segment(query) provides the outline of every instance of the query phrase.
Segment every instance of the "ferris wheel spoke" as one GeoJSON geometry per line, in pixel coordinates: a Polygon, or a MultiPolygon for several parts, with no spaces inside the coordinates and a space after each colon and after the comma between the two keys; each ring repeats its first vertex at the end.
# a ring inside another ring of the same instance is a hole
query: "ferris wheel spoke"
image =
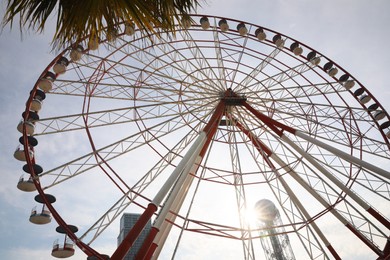
{"type": "MultiPolygon", "coordinates": [[[[189,175],[191,183],[195,177],[192,176],[198,175],[198,181],[195,190],[192,195],[190,206],[189,206],[187,211],[186,216],[179,215],[179,210],[183,202],[184,197],[181,195],[181,199],[174,209],[171,209],[171,212],[162,225],[159,232],[154,239],[152,248],[156,248],[154,253],[152,259],[158,259],[159,256],[162,249],[163,248],[169,233],[173,225],[174,225],[175,219],[179,217],[183,222],[182,226],[176,225],[181,229],[180,234],[177,239],[175,248],[172,255],[172,259],[174,258],[182,238],[183,232],[186,228],[189,222],[192,222],[192,220],[188,219],[191,209],[201,182],[203,179],[202,177],[207,169],[203,165],[201,174],[199,174],[194,170],[191,177],[189,175]]],[[[209,148],[206,155],[204,159],[204,164],[207,164],[210,152],[209,148]]],[[[214,142],[210,142],[210,148],[212,147],[214,142]]]]}
{"type": "MultiPolygon", "coordinates": [[[[284,134],[275,128],[276,125],[282,126],[282,123],[271,120],[275,123],[273,127],[269,123],[265,122],[283,141],[287,143],[304,158],[310,162],[313,166],[322,173],[336,185],[344,192],[353,199],[361,206],[386,226],[390,226],[389,222],[377,214],[375,209],[370,206],[355,194],[351,191],[342,183],[335,177],[330,173],[315,160],[307,153],[284,134]]],[[[302,138],[309,142],[311,144],[317,145],[322,148],[326,150],[335,156],[342,158],[348,162],[353,163],[357,166],[357,170],[358,169],[366,164],[369,170],[373,169],[376,170],[375,166],[343,152],[337,149],[333,149],[329,146],[313,138],[307,136],[303,133],[298,131],[295,132],[289,130],[289,132],[294,134],[299,137],[303,136],[302,138]]],[[[256,115],[260,119],[261,115],[256,112],[255,110],[250,111],[256,115]]],[[[265,118],[262,119],[263,123],[265,118]]],[[[386,172],[383,173],[386,174],[386,172]]]]}
{"type": "Polygon", "coordinates": [[[15,158],[23,160],[23,153],[35,187],[41,195],[48,191],[75,194],[68,199],[80,201],[79,192],[73,184],[82,186],[87,178],[93,178],[93,184],[104,185],[104,190],[112,200],[99,204],[91,202],[100,216],[90,223],[80,237],[70,232],[67,224],[48,201],[52,215],[73,241],[89,256],[100,256],[93,248],[107,236],[125,211],[144,211],[140,219],[111,258],[122,258],[148,220],[159,211],[151,233],[139,252],[139,256],[165,257],[165,252],[173,252],[173,257],[187,258],[187,243],[191,243],[190,249],[202,251],[199,247],[203,242],[227,252],[241,253],[241,259],[255,259],[261,246],[268,255],[277,247],[267,249],[267,241],[287,251],[294,247],[297,259],[338,259],[350,257],[342,243],[355,243],[358,239],[368,246],[360,248],[366,258],[386,258],[389,254],[387,204],[390,200],[390,173],[387,168],[389,160],[390,117],[378,100],[355,78],[333,61],[297,40],[258,25],[220,17],[191,15],[189,21],[179,23],[174,34],[161,33],[159,29],[147,35],[131,24],[119,23],[116,42],[105,32],[94,47],[88,37],[79,43],[87,49],[71,46],[59,54],[46,68],[32,89],[18,128],[23,135],[23,147],[15,152],[15,158]],[[261,219],[258,212],[256,225],[248,224],[246,215],[249,203],[260,196],[267,198],[271,214],[277,214],[272,221],[261,219]],[[70,142],[51,153],[43,143],[48,142],[50,148],[65,140],[70,142]],[[36,173],[42,163],[50,166],[41,174],[36,173]],[[346,229],[334,230],[343,226],[352,231],[344,236],[338,235],[346,229]],[[193,243],[201,235],[209,236],[201,243],[193,243]],[[35,147],[35,137],[39,137],[39,147],[35,147]],[[177,240],[175,244],[165,242],[177,240]]]}
{"type": "MultiPolygon", "coordinates": [[[[241,92],[253,87],[253,86],[249,84],[259,75],[266,66],[270,64],[277,55],[281,52],[281,48],[275,48],[266,58],[261,61],[259,65],[250,72],[249,75],[244,78],[238,85],[239,86],[244,86],[241,88],[237,90],[241,92]]],[[[260,84],[261,86],[252,92],[256,92],[256,90],[260,90],[262,88],[262,84],[260,84]]]]}
{"type": "MultiPolygon", "coordinates": [[[[187,77],[192,80],[192,85],[198,89],[198,93],[208,93],[215,90],[208,88],[213,86],[213,84],[203,84],[197,83],[204,79],[210,83],[209,80],[210,76],[206,74],[203,70],[198,70],[196,66],[192,61],[193,59],[197,60],[197,57],[192,58],[187,56],[187,58],[181,49],[177,49],[169,42],[165,42],[165,44],[158,44],[151,50],[155,55],[148,54],[152,56],[149,63],[144,65],[147,69],[149,67],[154,68],[155,73],[151,74],[159,80],[167,78],[172,78],[176,80],[178,84],[184,84],[184,78],[187,77]],[[189,74],[188,71],[197,71],[197,73],[193,73],[189,74]],[[173,77],[172,74],[177,76],[178,78],[173,77]],[[161,53],[156,53],[158,49],[161,53]]],[[[145,63],[144,61],[141,62],[145,63]]]]}
{"type": "Polygon", "coordinates": [[[240,161],[235,133],[233,130],[232,132],[229,125],[227,130],[229,130],[228,137],[232,167],[233,176],[234,180],[234,186],[236,193],[236,199],[239,217],[240,226],[243,246],[244,250],[244,259],[255,259],[252,238],[249,224],[245,218],[245,212],[247,208],[246,196],[245,191],[240,161]]]}
{"type": "MultiPolygon", "coordinates": [[[[174,46],[174,43],[162,39],[160,43],[153,45],[153,49],[149,50],[152,52],[146,54],[141,52],[148,57],[138,57],[138,61],[145,65],[145,70],[149,67],[154,68],[155,74],[159,79],[165,77],[170,78],[173,73],[181,79],[176,79],[178,83],[184,83],[183,77],[187,77],[191,79],[196,87],[204,92],[215,91],[215,83],[209,79],[211,74],[209,72],[205,73],[204,70],[198,70],[198,64],[193,64],[192,59],[199,63],[199,59],[201,60],[205,58],[196,56],[198,55],[193,55],[193,57],[189,57],[187,53],[183,52],[187,49],[180,45],[180,41],[176,42],[177,46],[174,46]],[[199,79],[205,79],[209,84],[199,84],[199,79]],[[199,72],[189,74],[188,71],[198,71],[199,72]],[[182,74],[177,75],[178,71],[182,74]],[[150,61],[147,63],[143,60],[150,61]],[[158,49],[161,52],[157,52],[158,49]],[[161,72],[162,70],[166,73],[161,72]]],[[[136,50],[139,47],[133,46],[136,50]]]]}
{"type": "MultiPolygon", "coordinates": [[[[89,94],[91,97],[100,98],[104,98],[124,100],[133,100],[145,98],[153,91],[159,91],[166,95],[170,94],[175,95],[179,95],[179,90],[173,87],[171,87],[180,82],[180,80],[172,78],[168,78],[163,74],[156,74],[152,79],[149,77],[148,82],[142,81],[140,82],[136,79],[140,76],[134,75],[135,79],[129,79],[128,84],[120,83],[116,83],[102,82],[96,87],[94,92],[89,94]],[[165,78],[167,79],[161,82],[161,78],[165,78]]],[[[57,79],[56,82],[61,83],[56,85],[50,92],[50,94],[81,96],[85,96],[85,85],[89,83],[86,81],[80,81],[57,79]]],[[[204,90],[197,93],[201,94],[211,94],[204,90]]],[[[150,72],[142,72],[146,74],[150,72]]]]}
{"type": "Polygon", "coordinates": [[[262,141],[236,119],[232,118],[232,122],[237,128],[241,130],[242,136],[246,136],[249,140],[246,144],[248,150],[251,154],[257,164],[260,171],[264,176],[270,189],[278,201],[285,215],[288,219],[292,227],[298,236],[302,244],[307,246],[304,247],[311,259],[319,258],[322,254],[327,259],[329,259],[314,233],[314,231],[336,259],[341,259],[338,255],[315,222],[306,209],[295,194],[278,170],[268,158],[271,151],[262,141]],[[277,178],[272,178],[267,174],[264,173],[264,164],[269,166],[269,167],[277,178]],[[307,223],[310,225],[303,225],[303,227],[296,227],[293,223],[307,223]],[[259,153],[264,161],[260,164],[259,153]]]}
{"type": "Polygon", "coordinates": [[[219,73],[219,77],[218,78],[222,85],[223,86],[227,86],[226,78],[227,76],[225,69],[224,61],[223,59],[222,50],[220,44],[219,34],[217,30],[213,30],[214,43],[216,56],[218,69],[219,73]]]}
{"type": "MultiPolygon", "coordinates": [[[[354,179],[354,183],[358,184],[367,189],[375,193],[388,201],[390,197],[389,189],[390,187],[388,181],[375,175],[370,174],[360,167],[349,163],[343,163],[342,161],[330,158],[337,158],[333,154],[315,149],[313,147],[306,151],[313,156],[315,156],[315,160],[325,164],[335,175],[345,179],[345,180],[354,179]]],[[[316,123],[322,131],[316,133],[316,138],[345,146],[347,148],[355,142],[349,141],[351,137],[345,135],[345,129],[335,127],[337,119],[333,123],[329,123],[320,124],[316,122],[316,123]]],[[[362,142],[358,148],[366,152],[366,153],[386,158],[386,155],[381,155],[382,151],[385,152],[385,148],[386,144],[381,143],[376,140],[366,137],[363,144],[362,142]]],[[[286,120],[287,116],[281,112],[280,120],[286,120]]],[[[261,137],[261,139],[268,140],[273,138],[268,136],[261,137]]],[[[356,131],[356,140],[363,139],[357,135],[359,131],[356,131]]],[[[277,154],[283,155],[284,151],[279,152],[275,151],[277,154]]],[[[329,118],[334,118],[338,115],[329,115],[329,118]]],[[[299,128],[297,121],[294,121],[294,125],[299,128]]],[[[299,117],[298,113],[293,115],[294,118],[299,117]]],[[[244,120],[251,121],[250,117],[244,120]]],[[[306,115],[306,116],[306,120],[311,117],[306,115]]],[[[258,124],[257,122],[253,122],[250,124],[258,124]]],[[[355,132],[350,134],[351,136],[355,135],[355,132]]]]}
{"type": "MultiPolygon", "coordinates": [[[[105,71],[99,84],[90,95],[96,97],[101,97],[123,99],[135,99],[139,91],[147,90],[154,91],[171,91],[177,93],[179,90],[171,86],[182,82],[181,76],[186,76],[193,77],[192,75],[188,75],[187,68],[181,68],[175,65],[176,63],[180,64],[179,60],[173,60],[169,63],[163,59],[157,57],[158,54],[153,55],[149,54],[150,58],[140,57],[133,57],[137,62],[145,66],[140,73],[133,71],[139,69],[138,67],[127,64],[118,63],[117,61],[112,61],[106,58],[97,65],[105,64],[111,69],[105,71]],[[138,80],[142,73],[147,74],[147,82],[138,80]],[[122,70],[125,68],[130,71],[127,73],[120,72],[115,68],[120,65],[122,70]],[[153,59],[157,60],[158,64],[150,63],[145,62],[153,59]],[[108,80],[110,80],[115,82],[117,78],[120,78],[120,82],[113,83],[108,80]],[[166,66],[174,68],[168,72],[166,66]],[[111,65],[110,63],[116,63],[116,66],[111,65]],[[162,67],[166,72],[161,72],[162,67]],[[181,74],[176,73],[181,72],[181,74]]],[[[67,80],[60,86],[55,87],[51,92],[57,94],[79,95],[83,96],[85,93],[84,88],[84,84],[88,84],[88,78],[84,81],[77,81],[67,80]]],[[[197,80],[194,80],[194,84],[201,90],[204,86],[198,85],[197,80]]],[[[199,93],[204,95],[209,93],[204,89],[199,93]]],[[[182,57],[184,62],[188,63],[188,59],[182,57]]],[[[177,56],[176,52],[173,53],[177,56]]],[[[61,80],[56,81],[61,82],[61,80]]],[[[143,96],[139,94],[138,96],[143,96]]]]}
{"type": "Polygon", "coordinates": [[[329,194],[330,196],[329,191],[320,193],[310,186],[310,182],[305,181],[289,164],[270,150],[270,158],[278,164],[290,176],[315,198],[325,209],[330,211],[341,223],[347,227],[358,237],[375,252],[379,255],[381,254],[380,249],[375,245],[371,239],[366,237],[361,231],[344,217],[336,208],[332,207],[330,203],[326,199],[322,197],[321,193],[325,195],[330,200],[329,194]]]}
{"type": "MultiPolygon", "coordinates": [[[[389,222],[384,218],[377,213],[377,211],[367,204],[360,198],[355,194],[353,193],[347,188],[337,179],[314,160],[306,153],[275,128],[276,124],[273,126],[268,123],[270,122],[265,122],[263,117],[262,121],[266,123],[269,127],[279,135],[282,140],[292,147],[296,151],[313,165],[318,170],[322,173],[328,178],[338,187],[357,203],[384,225],[387,227],[390,226],[389,222]]],[[[318,193],[293,170],[289,164],[285,162],[274,153],[273,152],[271,158],[277,162],[291,176],[311,194],[326,208],[329,208],[330,204],[318,193]]],[[[355,227],[338,212],[334,209],[330,211],[359,238],[375,252],[379,255],[381,254],[380,249],[368,238],[359,230],[355,227]]],[[[249,106],[246,106],[255,116],[261,119],[261,115],[260,115],[249,106]]],[[[329,193],[324,193],[328,196],[329,196],[329,193]]]]}
{"type": "MultiPolygon", "coordinates": [[[[181,46],[179,42],[176,43],[178,47],[175,47],[172,43],[168,41],[164,41],[164,44],[158,45],[155,46],[155,52],[157,48],[160,51],[161,55],[156,54],[157,58],[156,57],[156,62],[160,62],[160,63],[164,64],[167,70],[167,75],[171,74],[172,72],[179,71],[183,73],[183,76],[191,78],[194,82],[198,82],[198,78],[200,79],[204,78],[205,79],[209,79],[209,75],[204,72],[205,71],[199,70],[198,66],[192,61],[198,62],[199,57],[195,56],[186,56],[187,53],[183,53],[186,49],[181,46]],[[188,71],[199,71],[195,74],[189,74],[188,71]]],[[[197,87],[205,91],[209,90],[205,86],[197,85],[197,87]]],[[[156,66],[157,68],[160,66],[156,66]]],[[[211,86],[213,85],[207,84],[211,86]]]]}
{"type": "Polygon", "coordinates": [[[372,164],[360,159],[353,156],[336,148],[326,144],[318,140],[313,138],[306,134],[300,131],[298,131],[291,127],[289,127],[280,122],[278,122],[273,119],[268,117],[256,110],[251,107],[248,103],[244,103],[244,106],[250,111],[258,118],[266,124],[276,133],[281,137],[284,137],[283,132],[286,131],[305,140],[309,142],[325,149],[329,151],[339,157],[358,166],[362,166],[368,170],[386,178],[390,178],[390,173],[372,164]],[[278,128],[279,127],[284,131],[278,129],[278,128]]]}
{"type": "MultiPolygon", "coordinates": [[[[35,123],[41,130],[34,133],[35,136],[78,130],[88,127],[88,128],[109,126],[117,124],[128,123],[134,122],[141,119],[144,120],[159,118],[168,118],[177,115],[176,107],[178,102],[167,101],[158,103],[135,106],[113,109],[89,112],[70,115],[59,116],[47,118],[42,118],[35,123]],[[88,117],[88,124],[86,127],[83,120],[84,117],[88,117]],[[137,110],[138,116],[135,113],[137,110]]],[[[198,99],[193,99],[194,102],[201,101],[198,99]]]]}
{"type": "MultiPolygon", "coordinates": [[[[260,91],[265,88],[267,90],[273,90],[273,88],[282,85],[283,82],[291,80],[296,77],[303,77],[302,75],[306,72],[311,70],[314,66],[314,65],[309,62],[305,62],[300,64],[299,64],[291,68],[288,68],[285,70],[273,75],[269,75],[264,79],[259,82],[255,82],[251,85],[247,85],[246,88],[249,89],[254,92],[260,91]]],[[[275,50],[279,50],[281,49],[277,49],[275,50]]]]}
{"type": "MultiPolygon", "coordinates": [[[[337,209],[333,207],[316,191],[306,182],[289,166],[279,158],[274,155],[270,157],[277,162],[281,167],[285,167],[285,171],[291,176],[303,187],[320,203],[322,204],[325,209],[330,209],[330,212],[344,225],[349,229],[361,240],[377,254],[380,256],[382,253],[380,248],[372,241],[372,237],[367,237],[367,234],[363,233],[362,231],[343,216],[337,209]]],[[[329,196],[328,191],[324,195],[329,196]]]]}
{"type": "MultiPolygon", "coordinates": [[[[305,152],[300,148],[293,142],[284,135],[279,133],[281,139],[285,142],[290,146],[311,164],[319,171],[325,175],[334,184],[344,192],[352,199],[385,226],[388,227],[390,226],[389,221],[380,215],[379,216],[378,212],[350,190],[335,177],[331,174],[315,160],[312,159],[310,155],[305,152]]],[[[324,199],[321,195],[310,186],[310,182],[306,182],[286,163],[274,153],[273,154],[272,159],[276,161],[281,167],[286,168],[285,171],[289,173],[293,178],[316,198],[325,208],[329,208],[331,204],[324,199]]],[[[347,220],[334,208],[331,212],[334,215],[345,225],[359,238],[375,252],[379,255],[382,254],[380,249],[375,245],[371,239],[366,237],[366,234],[370,234],[370,232],[364,232],[360,230],[350,222],[347,220]]],[[[328,196],[329,196],[329,192],[321,192],[328,196]]],[[[366,224],[369,223],[366,218],[366,224]]],[[[351,217],[353,215],[347,215],[351,217]]],[[[316,171],[312,171],[313,173],[316,171]]]]}
{"type": "Polygon", "coordinates": [[[305,103],[301,102],[300,106],[295,106],[296,102],[291,102],[279,104],[275,102],[274,107],[271,112],[274,118],[278,120],[282,120],[288,122],[301,131],[309,133],[316,133],[317,138],[324,139],[346,146],[350,146],[356,144],[360,140],[360,146],[365,152],[385,157],[389,155],[386,150],[387,144],[372,138],[368,134],[371,129],[375,126],[365,110],[359,109],[352,109],[347,107],[326,105],[326,104],[305,103]],[[367,124],[367,130],[358,129],[358,125],[367,124]]]}
{"type": "Polygon", "coordinates": [[[265,79],[264,79],[259,82],[255,82],[250,84],[262,71],[265,67],[271,63],[274,59],[282,50],[281,48],[275,48],[250,74],[242,80],[240,85],[244,86],[242,90],[244,91],[248,91],[256,93],[257,91],[261,91],[265,87],[267,90],[282,83],[282,82],[298,75],[300,75],[300,71],[305,72],[311,68],[305,63],[298,65],[295,67],[275,75],[269,76],[265,79]]]}
{"type": "MultiPolygon", "coordinates": [[[[302,161],[302,172],[296,172],[308,181],[306,181],[317,193],[326,195],[329,204],[334,204],[341,200],[335,209],[342,213],[349,222],[354,224],[357,229],[362,233],[367,234],[372,242],[375,236],[379,237],[386,238],[386,234],[374,224],[359,210],[350,202],[350,200],[355,202],[369,213],[372,214],[371,211],[377,212],[377,210],[373,208],[365,202],[350,188],[351,184],[345,184],[334,177],[330,177],[329,175],[334,176],[330,172],[324,173],[325,169],[317,163],[313,163],[309,159],[308,162],[302,161]],[[332,185],[324,179],[317,173],[318,171],[324,174],[332,183],[332,185]],[[341,191],[349,195],[342,199],[340,197],[341,191]],[[316,169],[311,168],[307,163],[311,163],[316,169]],[[337,191],[334,185],[341,189],[337,191]],[[315,183],[315,185],[311,185],[311,183],[315,183]],[[355,224],[357,223],[365,223],[363,224],[355,224]]],[[[349,178],[354,179],[359,173],[361,169],[354,169],[355,173],[350,173],[349,178]]],[[[376,217],[383,225],[388,226],[389,224],[388,220],[376,217]]],[[[337,168],[329,164],[325,165],[334,172],[338,172],[337,168]]],[[[301,154],[302,150],[297,153],[301,154]]],[[[309,155],[308,151],[305,155],[309,155]]],[[[325,153],[323,156],[327,156],[325,153]]],[[[377,213],[373,214],[375,216],[377,213]]]]}
{"type": "Polygon", "coordinates": [[[218,77],[215,73],[215,69],[206,70],[208,71],[204,72],[204,68],[212,68],[214,67],[210,64],[208,59],[206,58],[207,56],[202,49],[202,47],[201,49],[193,38],[191,34],[186,31],[182,30],[184,31],[179,31],[184,40],[184,42],[194,58],[196,60],[198,68],[201,68],[201,72],[206,75],[204,75],[206,80],[207,78],[208,80],[208,84],[206,84],[216,90],[223,91],[224,91],[225,87],[226,86],[221,85],[221,83],[213,81],[212,79],[218,79],[218,77]]]}
{"type": "MultiPolygon", "coordinates": [[[[241,49],[238,53],[238,57],[236,61],[236,65],[237,64],[233,72],[231,79],[232,79],[231,82],[230,89],[235,90],[237,86],[240,86],[240,84],[236,84],[236,86],[233,86],[233,84],[236,80],[238,70],[239,72],[239,68],[242,64],[241,62],[242,60],[244,55],[244,51],[242,51],[245,47],[248,41],[248,37],[245,37],[245,38],[242,44],[237,44],[237,46],[240,50],[241,49]]],[[[261,63],[263,63],[262,61],[261,63]]]]}
{"type": "Polygon", "coordinates": [[[187,194],[189,182],[186,181],[192,176],[189,175],[196,171],[215,133],[225,109],[225,103],[221,100],[214,109],[209,120],[202,130],[183,158],[150,203],[134,225],[134,227],[125,237],[125,241],[120,244],[112,256],[114,258],[124,257],[146,224],[146,219],[149,220],[156,211],[161,202],[166,198],[164,203],[160,211],[146,240],[140,249],[138,254],[147,253],[148,249],[151,245],[155,237],[160,230],[161,226],[170,210],[181,193],[181,189],[184,189],[183,197],[187,194]]]}
{"type": "Polygon", "coordinates": [[[341,92],[345,92],[346,90],[340,83],[335,84],[332,82],[323,83],[303,84],[297,84],[295,81],[294,84],[284,85],[277,85],[277,87],[270,89],[263,88],[256,91],[249,90],[244,93],[249,94],[254,96],[254,98],[261,99],[263,98],[271,100],[279,101],[308,100],[313,99],[316,97],[321,97],[329,95],[329,96],[334,95],[338,96],[341,92]]]}
{"type": "MultiPolygon", "coordinates": [[[[118,157],[135,149],[144,146],[149,142],[156,138],[160,138],[168,134],[187,126],[187,124],[182,122],[181,115],[155,125],[152,127],[116,142],[85,155],[41,174],[40,177],[51,176],[53,181],[44,188],[47,189],[94,168],[98,166],[102,162],[96,162],[94,155],[95,153],[99,153],[106,162],[118,157]],[[160,134],[152,136],[148,132],[154,129],[160,129],[156,132],[160,134]],[[163,132],[161,131],[165,128],[167,129],[163,132]],[[146,141],[145,138],[151,138],[146,141]]],[[[198,118],[193,118],[187,123],[197,122],[198,118]]]]}
{"type": "Polygon", "coordinates": [[[87,244],[91,244],[107,227],[109,227],[116,218],[121,215],[126,208],[135,201],[138,196],[152,183],[167,167],[172,165],[174,160],[178,157],[180,157],[182,152],[189,144],[193,142],[196,137],[198,131],[196,129],[185,136],[162,158],[126,193],[104,214],[79,238],[85,241],[88,240],[87,244]]]}

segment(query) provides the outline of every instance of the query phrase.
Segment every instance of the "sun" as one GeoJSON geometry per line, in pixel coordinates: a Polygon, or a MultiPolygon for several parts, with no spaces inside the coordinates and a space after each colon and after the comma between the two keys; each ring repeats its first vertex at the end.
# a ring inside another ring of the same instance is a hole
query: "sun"
{"type": "Polygon", "coordinates": [[[251,208],[246,208],[242,213],[242,217],[244,221],[245,224],[249,226],[250,229],[256,228],[258,225],[258,221],[255,209],[251,208]]]}

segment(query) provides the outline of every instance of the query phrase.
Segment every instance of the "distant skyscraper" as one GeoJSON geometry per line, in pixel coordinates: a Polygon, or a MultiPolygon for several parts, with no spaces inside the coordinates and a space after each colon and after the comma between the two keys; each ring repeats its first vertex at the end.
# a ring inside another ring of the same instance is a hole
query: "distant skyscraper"
{"type": "MultiPolygon", "coordinates": [[[[120,244],[137,221],[138,219],[141,215],[140,214],[128,213],[124,213],[121,218],[120,223],[120,232],[118,238],[118,246],[120,244]]],[[[132,247],[124,259],[125,260],[134,260],[136,255],[138,251],[142,245],[151,228],[151,223],[150,219],[145,228],[134,243],[132,247]]]]}

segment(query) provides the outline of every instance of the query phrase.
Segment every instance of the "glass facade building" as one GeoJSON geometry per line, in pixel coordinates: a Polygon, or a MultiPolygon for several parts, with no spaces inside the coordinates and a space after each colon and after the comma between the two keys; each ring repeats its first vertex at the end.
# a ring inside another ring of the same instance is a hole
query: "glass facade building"
{"type": "MultiPolygon", "coordinates": [[[[118,246],[123,240],[141,215],[141,214],[128,213],[124,213],[121,218],[120,223],[120,232],[118,238],[118,246]]],[[[125,260],[134,260],[136,255],[138,251],[142,245],[151,228],[151,222],[150,219],[145,228],[141,233],[124,259],[125,260]]]]}

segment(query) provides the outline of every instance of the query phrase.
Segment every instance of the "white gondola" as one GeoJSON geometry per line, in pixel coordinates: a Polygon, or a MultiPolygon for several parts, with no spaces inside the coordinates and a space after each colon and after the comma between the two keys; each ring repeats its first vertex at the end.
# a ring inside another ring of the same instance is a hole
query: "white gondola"
{"type": "Polygon", "coordinates": [[[327,71],[328,75],[332,77],[336,76],[337,72],[338,74],[338,69],[335,67],[332,68],[327,71]]]}
{"type": "Polygon", "coordinates": [[[187,29],[191,27],[191,19],[189,17],[183,16],[182,21],[181,19],[181,24],[183,27],[183,28],[187,29]]]}
{"type": "Polygon", "coordinates": [[[84,49],[82,45],[78,45],[78,46],[72,49],[69,56],[72,61],[79,61],[81,59],[84,49]]]}
{"type": "Polygon", "coordinates": [[[129,21],[125,23],[125,28],[124,33],[129,36],[130,36],[134,35],[135,31],[135,26],[133,22],[129,22],[129,21]]]}
{"type": "Polygon", "coordinates": [[[279,48],[283,48],[284,46],[284,41],[281,37],[280,35],[275,35],[273,38],[273,43],[279,48]]]}
{"type": "MultiPolygon", "coordinates": [[[[58,239],[54,242],[52,252],[52,256],[59,258],[66,258],[72,256],[74,253],[74,245],[73,241],[71,241],[67,235],[67,233],[63,227],[59,225],[56,229],[57,232],[65,235],[63,242],[60,243],[58,239]]],[[[73,233],[77,233],[78,229],[77,227],[72,225],[68,225],[68,229],[73,233]]]]}
{"type": "Polygon", "coordinates": [[[41,110],[43,102],[43,101],[46,97],[46,94],[41,90],[37,89],[36,91],[35,89],[35,95],[34,93],[33,99],[30,105],[30,110],[33,111],[37,112],[41,110]]]}
{"type": "Polygon", "coordinates": [[[37,210],[37,207],[34,207],[31,212],[29,220],[32,223],[40,225],[47,224],[51,222],[51,215],[50,211],[46,209],[45,205],[44,204],[41,210],[37,210]]]}
{"type": "Polygon", "coordinates": [[[206,18],[205,16],[201,18],[200,21],[201,27],[205,30],[209,29],[210,25],[210,23],[207,17],[206,18]]]}
{"type": "Polygon", "coordinates": [[[225,32],[229,30],[229,26],[226,19],[221,19],[218,24],[221,31],[225,32]]]}
{"type": "MultiPolygon", "coordinates": [[[[20,161],[26,161],[25,151],[19,146],[18,146],[14,153],[14,158],[20,161]]],[[[28,149],[30,159],[31,157],[32,159],[34,154],[33,151],[31,149],[28,149]]]]}
{"type": "Polygon", "coordinates": [[[41,210],[37,210],[37,207],[34,207],[31,212],[29,220],[31,222],[38,225],[47,224],[51,222],[51,215],[50,211],[46,208],[45,201],[45,200],[49,202],[50,204],[55,203],[56,199],[53,195],[47,194],[44,195],[45,199],[39,194],[34,197],[35,201],[42,204],[42,206],[41,210]]]}
{"type": "Polygon", "coordinates": [[[368,103],[371,99],[372,98],[368,95],[363,95],[360,97],[360,101],[363,105],[364,104],[368,103]]]}
{"type": "Polygon", "coordinates": [[[255,35],[256,36],[258,40],[262,41],[266,39],[266,35],[262,28],[258,28],[257,30],[256,28],[255,35]]]}
{"type": "Polygon", "coordinates": [[[241,36],[245,36],[247,34],[248,30],[245,25],[244,23],[241,23],[237,25],[237,29],[239,33],[241,36]]]}
{"type": "Polygon", "coordinates": [[[40,80],[38,84],[39,88],[46,92],[48,92],[52,89],[53,81],[53,80],[45,78],[44,78],[40,79],[40,80]]]}
{"type": "Polygon", "coordinates": [[[298,46],[299,47],[296,47],[293,51],[294,55],[298,56],[302,54],[303,53],[303,49],[302,48],[298,46]]]}
{"type": "Polygon", "coordinates": [[[42,107],[42,101],[39,100],[34,98],[31,103],[30,108],[30,110],[36,111],[40,111],[42,107]]]}
{"type": "Polygon", "coordinates": [[[23,133],[23,127],[25,124],[26,130],[27,135],[33,135],[35,130],[35,126],[33,122],[21,120],[18,125],[17,128],[17,130],[21,133],[23,133]]]}
{"type": "Polygon", "coordinates": [[[66,71],[66,69],[69,63],[68,59],[64,57],[61,57],[56,63],[53,67],[53,71],[57,74],[64,74],[66,71]]]}
{"type": "Polygon", "coordinates": [[[303,53],[303,49],[299,46],[299,43],[295,42],[291,44],[290,49],[294,54],[294,55],[299,56],[303,53]]]}
{"type": "Polygon", "coordinates": [[[108,42],[112,43],[112,44],[116,42],[118,36],[118,32],[117,29],[114,28],[113,30],[107,32],[106,37],[108,41],[108,42]]]}
{"type": "MultiPolygon", "coordinates": [[[[14,153],[14,158],[20,161],[25,161],[27,160],[24,148],[24,138],[23,136],[19,138],[19,144],[14,153]]],[[[32,136],[27,136],[28,148],[29,146],[28,150],[30,159],[32,159],[34,156],[33,146],[34,148],[38,143],[37,139],[32,136]]]]}
{"type": "Polygon", "coordinates": [[[73,256],[75,252],[74,245],[74,244],[70,239],[66,238],[65,237],[65,241],[63,243],[59,243],[59,242],[58,238],[53,244],[53,247],[51,255],[54,257],[59,258],[67,258],[73,256]]]}
{"type": "Polygon", "coordinates": [[[316,66],[320,64],[321,60],[321,58],[319,57],[314,57],[314,58],[310,60],[311,64],[316,66]]]}
{"type": "Polygon", "coordinates": [[[347,80],[344,84],[345,89],[349,90],[355,85],[355,81],[353,80],[347,80]]]}
{"type": "Polygon", "coordinates": [[[99,46],[99,41],[100,41],[98,37],[96,36],[92,36],[89,40],[88,44],[88,48],[91,50],[97,50],[99,46]]]}
{"type": "Polygon", "coordinates": [[[378,120],[382,120],[385,116],[385,113],[382,111],[377,111],[374,116],[375,120],[380,121],[378,120]]]}
{"type": "Polygon", "coordinates": [[[45,76],[40,79],[38,83],[38,87],[45,92],[49,92],[52,89],[54,80],[56,79],[56,75],[55,74],[51,72],[47,72],[45,76]]]}
{"type": "Polygon", "coordinates": [[[36,187],[31,177],[27,178],[23,178],[25,177],[22,175],[19,180],[17,186],[18,189],[25,192],[31,192],[36,190],[36,187]]]}

